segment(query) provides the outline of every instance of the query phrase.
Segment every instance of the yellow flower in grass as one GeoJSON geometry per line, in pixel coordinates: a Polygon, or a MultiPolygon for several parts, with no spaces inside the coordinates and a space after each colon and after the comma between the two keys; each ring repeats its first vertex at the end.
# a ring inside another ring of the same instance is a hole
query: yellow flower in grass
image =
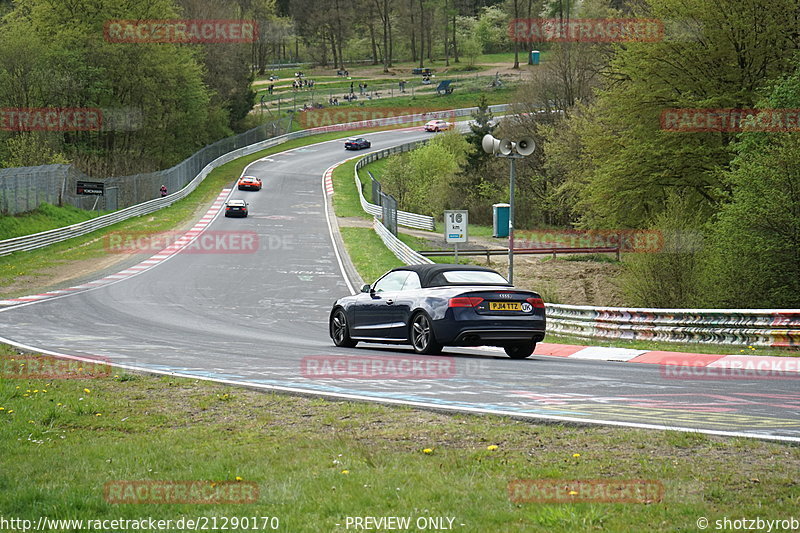
{"type": "Polygon", "coordinates": [[[96,413],[96,415],[94,416],[99,417],[103,415],[100,413],[96,413]]]}
{"type": "Polygon", "coordinates": [[[91,392],[90,389],[86,388],[84,388],[84,392],[88,394],[89,393],[91,392]]]}
{"type": "Polygon", "coordinates": [[[350,471],[346,469],[341,471],[341,474],[346,475],[347,475],[351,472],[350,471]]]}
{"type": "Polygon", "coordinates": [[[421,451],[426,454],[431,454],[433,453],[433,449],[429,448],[426,448],[421,451]]]}
{"type": "Polygon", "coordinates": [[[573,496],[575,496],[579,494],[577,491],[571,490],[568,493],[568,495],[573,496]]]}
{"type": "Polygon", "coordinates": [[[496,445],[491,445],[487,446],[487,448],[488,451],[493,451],[498,449],[500,447],[496,445]]]}
{"type": "Polygon", "coordinates": [[[237,482],[242,481],[243,481],[243,478],[239,476],[236,476],[235,479],[237,482]]]}
{"type": "Polygon", "coordinates": [[[574,458],[577,458],[581,457],[581,454],[579,453],[575,453],[571,456],[574,458]]]}

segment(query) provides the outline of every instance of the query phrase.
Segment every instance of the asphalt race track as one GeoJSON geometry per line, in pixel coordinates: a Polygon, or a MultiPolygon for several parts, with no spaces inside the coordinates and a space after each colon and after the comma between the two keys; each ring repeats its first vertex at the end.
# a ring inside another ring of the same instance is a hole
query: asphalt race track
{"type": "MultiPolygon", "coordinates": [[[[177,254],[149,270],[114,283],[37,302],[0,308],[0,336],[9,342],[67,355],[104,357],[120,365],[280,389],[433,408],[504,414],[525,418],[696,430],[712,433],[800,441],[800,381],[796,375],[754,380],[705,378],[672,373],[659,366],[538,356],[519,361],[508,359],[504,353],[482,349],[446,349],[442,356],[421,358],[405,347],[334,348],[327,331],[328,312],[334,299],[349,292],[328,228],[322,173],[333,164],[353,156],[340,139],[270,156],[250,166],[246,174],[260,177],[264,184],[261,192],[232,191],[231,196],[249,201],[250,217],[243,219],[216,217],[206,231],[257,235],[258,248],[250,253],[233,253],[229,250],[177,254]],[[390,379],[364,379],[359,368],[395,372],[390,379]],[[330,373],[349,362],[347,377],[330,373]]],[[[366,135],[374,151],[429,136],[419,129],[366,135]]]]}

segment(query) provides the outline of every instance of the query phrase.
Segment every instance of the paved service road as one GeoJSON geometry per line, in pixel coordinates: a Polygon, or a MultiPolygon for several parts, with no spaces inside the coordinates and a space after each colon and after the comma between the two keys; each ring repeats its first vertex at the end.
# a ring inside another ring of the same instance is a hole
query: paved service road
{"type": "MultiPolygon", "coordinates": [[[[334,299],[349,292],[334,250],[326,218],[322,174],[330,165],[355,155],[343,149],[343,141],[332,141],[273,155],[252,165],[246,173],[260,177],[264,184],[262,192],[232,191],[231,196],[249,201],[250,217],[243,219],[217,217],[206,229],[216,235],[258,235],[256,253],[232,253],[231,249],[207,253],[180,253],[144,272],[112,284],[34,303],[0,309],[0,336],[17,343],[63,354],[105,356],[118,364],[271,387],[439,408],[506,414],[521,417],[691,429],[800,441],[800,380],[779,376],[757,380],[725,379],[707,380],[701,375],[671,375],[658,366],[537,356],[517,362],[498,352],[478,349],[447,350],[442,357],[417,358],[410,349],[375,346],[347,350],[335,348],[327,334],[328,313],[334,299]],[[363,370],[393,372],[388,379],[364,379],[363,370]]],[[[431,135],[416,129],[367,135],[376,150],[431,135]]]]}

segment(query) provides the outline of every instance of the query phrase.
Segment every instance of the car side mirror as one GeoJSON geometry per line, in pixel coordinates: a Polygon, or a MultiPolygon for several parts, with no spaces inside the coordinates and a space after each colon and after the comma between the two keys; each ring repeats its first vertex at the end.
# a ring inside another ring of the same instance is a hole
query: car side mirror
{"type": "Polygon", "coordinates": [[[371,288],[369,284],[364,284],[361,289],[361,292],[364,293],[369,293],[371,292],[371,288]]]}

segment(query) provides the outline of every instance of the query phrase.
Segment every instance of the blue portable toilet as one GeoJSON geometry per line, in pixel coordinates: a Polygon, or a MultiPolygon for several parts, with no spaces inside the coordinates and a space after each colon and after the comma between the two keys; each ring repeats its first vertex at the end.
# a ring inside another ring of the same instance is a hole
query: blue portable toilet
{"type": "Polygon", "coordinates": [[[540,51],[536,50],[534,50],[530,52],[531,62],[532,65],[537,65],[539,64],[540,56],[540,51]]]}
{"type": "Polygon", "coordinates": [[[510,204],[506,203],[493,204],[493,237],[509,237],[509,226],[510,204]]]}

